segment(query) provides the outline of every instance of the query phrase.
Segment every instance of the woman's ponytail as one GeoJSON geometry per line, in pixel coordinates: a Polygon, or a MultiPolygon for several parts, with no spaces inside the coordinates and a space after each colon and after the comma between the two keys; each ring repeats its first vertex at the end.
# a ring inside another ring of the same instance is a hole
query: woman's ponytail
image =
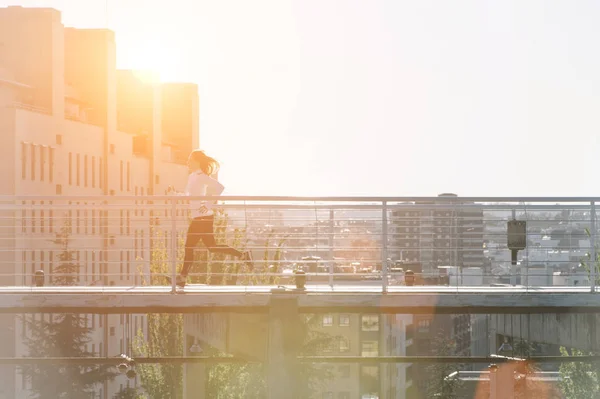
{"type": "Polygon", "coordinates": [[[191,155],[193,159],[199,163],[201,169],[206,175],[210,176],[218,172],[220,166],[218,161],[211,157],[207,155],[201,150],[194,150],[191,155]]]}

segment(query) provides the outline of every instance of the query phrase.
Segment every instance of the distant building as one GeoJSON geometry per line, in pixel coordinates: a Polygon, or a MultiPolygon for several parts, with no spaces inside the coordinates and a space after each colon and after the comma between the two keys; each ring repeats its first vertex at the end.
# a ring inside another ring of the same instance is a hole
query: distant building
{"type": "MultiPolygon", "coordinates": [[[[439,266],[482,267],[484,260],[483,235],[484,231],[483,212],[481,207],[457,199],[454,203],[446,200],[411,203],[402,208],[393,210],[391,217],[391,245],[388,251],[398,260],[420,263],[424,274],[437,275],[439,266]]],[[[443,194],[439,197],[457,197],[453,194],[443,194]]]]}
{"type": "MultiPolygon", "coordinates": [[[[79,276],[80,285],[140,285],[143,273],[147,274],[152,240],[150,228],[161,221],[140,203],[109,212],[97,208],[98,203],[74,203],[63,200],[64,196],[84,195],[105,196],[141,196],[164,193],[169,184],[182,189],[187,179],[185,159],[191,149],[198,147],[198,92],[195,84],[151,84],[140,81],[134,71],[117,71],[115,33],[104,29],[84,29],[64,28],[59,11],[47,8],[24,8],[18,7],[0,8],[0,130],[2,137],[0,160],[3,177],[0,181],[0,196],[56,196],[50,204],[34,200],[23,200],[20,215],[0,218],[0,229],[14,240],[0,240],[0,260],[5,266],[0,275],[1,285],[31,285],[34,271],[44,270],[50,285],[58,251],[48,241],[67,219],[71,221],[73,246],[82,269],[79,276]]],[[[126,331],[145,328],[145,316],[96,315],[89,320],[97,328],[87,349],[101,356],[113,356],[126,352],[132,340],[126,331]]],[[[13,315],[1,315],[0,320],[1,357],[22,356],[25,350],[21,342],[22,327],[13,315]]],[[[28,398],[29,383],[13,366],[1,366],[0,371],[0,398],[28,398]]],[[[120,376],[113,383],[98,387],[95,399],[111,399],[121,388],[136,382],[120,376]]]]}

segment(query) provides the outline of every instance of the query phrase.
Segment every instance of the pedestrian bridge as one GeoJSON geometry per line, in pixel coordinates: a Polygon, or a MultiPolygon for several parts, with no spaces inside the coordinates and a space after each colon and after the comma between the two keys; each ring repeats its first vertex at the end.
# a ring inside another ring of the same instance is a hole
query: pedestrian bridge
{"type": "Polygon", "coordinates": [[[534,288],[518,287],[487,287],[393,286],[382,292],[381,288],[357,285],[339,287],[321,286],[309,287],[301,290],[293,286],[222,286],[190,285],[174,293],[171,287],[165,286],[135,287],[0,287],[0,313],[63,313],[67,312],[109,314],[142,313],[209,313],[222,312],[245,313],[267,313],[273,301],[282,298],[296,302],[298,311],[306,313],[380,313],[403,314],[491,314],[600,313],[600,295],[589,292],[589,287],[538,287],[534,288]]]}
{"type": "MultiPolygon", "coordinates": [[[[500,315],[597,313],[600,309],[596,286],[598,278],[596,204],[600,198],[502,197],[458,197],[450,195],[428,197],[220,197],[215,226],[216,240],[253,253],[253,267],[219,255],[209,255],[199,246],[190,286],[178,293],[161,274],[174,276],[182,261],[183,244],[189,220],[189,200],[211,198],[162,196],[0,196],[0,313],[46,313],[67,312],[108,314],[139,313],[269,313],[280,298],[293,302],[299,313],[333,312],[403,314],[493,314],[500,315]],[[521,250],[511,251],[507,225],[515,220],[526,222],[521,250]],[[305,290],[296,289],[295,272],[301,270],[306,273],[305,290]],[[192,284],[210,278],[209,285],[192,284]],[[407,280],[414,275],[414,286],[407,280]]],[[[509,335],[499,325],[496,331],[509,335]]]]}

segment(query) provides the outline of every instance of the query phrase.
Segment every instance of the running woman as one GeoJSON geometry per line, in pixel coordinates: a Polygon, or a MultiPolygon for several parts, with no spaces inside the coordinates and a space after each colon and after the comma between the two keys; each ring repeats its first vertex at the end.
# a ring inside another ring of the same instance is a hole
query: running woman
{"type": "MultiPolygon", "coordinates": [[[[177,277],[176,284],[181,287],[185,286],[188,274],[194,260],[194,250],[198,242],[202,241],[210,253],[221,253],[240,258],[247,262],[251,263],[251,256],[249,252],[241,252],[230,246],[217,244],[214,235],[214,213],[212,208],[216,201],[191,200],[190,205],[192,216],[192,220],[188,228],[185,245],[184,260],[181,272],[177,277]]],[[[202,150],[195,150],[190,153],[187,164],[190,172],[185,192],[186,196],[207,196],[211,195],[220,196],[225,187],[211,176],[219,170],[219,163],[213,158],[207,155],[202,150]]]]}

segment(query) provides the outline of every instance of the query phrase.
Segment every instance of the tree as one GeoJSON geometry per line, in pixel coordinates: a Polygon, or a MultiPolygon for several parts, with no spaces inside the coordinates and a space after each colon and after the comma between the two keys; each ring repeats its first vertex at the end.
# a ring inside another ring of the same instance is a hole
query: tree
{"type": "Polygon", "coordinates": [[[537,344],[523,339],[519,339],[514,341],[513,348],[514,346],[513,355],[516,357],[523,358],[527,358],[533,356],[537,349],[537,344]]]}
{"type": "MultiPolygon", "coordinates": [[[[322,316],[318,314],[308,314],[302,316],[300,334],[301,332],[303,343],[299,352],[299,356],[309,356],[322,355],[325,350],[332,349],[332,346],[338,344],[343,337],[339,336],[333,336],[325,332],[320,328],[322,324],[322,316]]],[[[308,363],[299,363],[297,371],[299,381],[297,385],[299,391],[297,397],[300,398],[310,398],[315,393],[320,391],[326,382],[330,381],[334,376],[332,366],[325,364],[320,365],[308,363]]]]}
{"type": "Polygon", "coordinates": [[[234,364],[224,363],[210,366],[207,371],[207,390],[206,395],[207,399],[258,399],[266,397],[266,382],[264,376],[265,370],[263,364],[234,364]]]}
{"type": "MultiPolygon", "coordinates": [[[[145,337],[142,331],[138,331],[132,350],[135,356],[155,357],[168,356],[183,356],[183,316],[179,314],[147,314],[147,333],[145,337]]],[[[143,389],[151,399],[174,399],[181,398],[183,394],[183,366],[179,364],[145,364],[135,366],[143,389]]],[[[171,265],[165,242],[165,233],[155,229],[152,233],[153,239],[153,247],[151,252],[150,271],[153,282],[162,285],[169,285],[170,281],[160,274],[170,274],[171,265]]],[[[177,258],[182,259],[183,242],[179,239],[177,258]]]]}
{"type": "MultiPolygon", "coordinates": [[[[27,334],[24,342],[28,350],[28,355],[32,357],[89,357],[97,355],[86,350],[87,344],[91,341],[90,334],[93,330],[90,326],[88,315],[74,314],[33,315],[24,317],[24,324],[27,334]]],[[[33,398],[42,399],[72,399],[89,398],[97,384],[113,379],[116,374],[115,370],[110,366],[103,365],[85,366],[76,365],[46,366],[28,365],[21,368],[22,374],[30,380],[33,398]]],[[[77,285],[80,266],[76,260],[75,251],[71,249],[71,226],[68,218],[59,231],[55,233],[55,238],[50,241],[60,247],[60,252],[57,256],[58,266],[54,268],[53,285],[77,285]]]]}
{"type": "MultiPolygon", "coordinates": [[[[438,397],[446,399],[456,399],[460,398],[460,390],[463,384],[458,378],[448,378],[451,374],[458,370],[457,365],[449,363],[436,363],[426,368],[427,373],[430,377],[430,382],[427,386],[427,397],[433,398],[438,397]]],[[[450,356],[455,355],[455,345],[452,339],[441,333],[434,338],[432,345],[433,353],[439,356],[450,356]]]]}
{"type": "MultiPolygon", "coordinates": [[[[267,371],[264,364],[220,364],[208,367],[207,399],[261,399],[267,396],[267,389],[265,375],[267,371]]],[[[300,344],[298,356],[307,356],[322,355],[324,350],[339,342],[342,337],[329,335],[320,329],[321,321],[320,315],[311,314],[299,316],[297,332],[300,344]]],[[[296,397],[300,399],[310,398],[322,390],[325,383],[333,378],[333,371],[331,365],[317,365],[309,363],[296,363],[292,371],[296,379],[294,392],[296,397]]],[[[216,351],[208,354],[222,356],[226,354],[216,351]]]]}
{"type": "MultiPolygon", "coordinates": [[[[598,365],[593,363],[579,362],[563,362],[560,366],[560,373],[561,377],[560,386],[565,399],[587,399],[595,397],[593,395],[600,391],[600,382],[598,365]]],[[[562,356],[578,356],[587,355],[583,351],[561,347],[560,350],[562,356]]]]}
{"type": "MultiPolygon", "coordinates": [[[[594,260],[591,253],[586,253],[584,257],[580,261],[580,266],[587,272],[590,283],[592,280],[592,270],[594,270],[595,278],[595,285],[600,285],[600,254],[596,243],[592,243],[594,249],[593,251],[596,255],[594,260]]],[[[591,239],[591,232],[587,227],[585,230],[587,236],[591,239]]]]}

